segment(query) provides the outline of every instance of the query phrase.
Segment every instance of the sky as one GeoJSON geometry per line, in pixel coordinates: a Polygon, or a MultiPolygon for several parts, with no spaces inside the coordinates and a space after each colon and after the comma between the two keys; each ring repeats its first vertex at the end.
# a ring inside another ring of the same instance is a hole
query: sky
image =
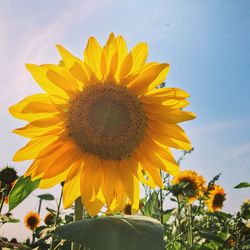
{"type": "MultiPolygon", "coordinates": [[[[149,1],[145,0],[124,0],[120,1],[112,0],[53,0],[34,1],[30,0],[0,0],[0,66],[1,70],[0,115],[0,162],[1,166],[12,164],[18,171],[19,175],[23,174],[29,166],[29,162],[13,163],[12,158],[16,150],[23,146],[28,141],[12,133],[13,129],[25,125],[22,121],[14,119],[8,112],[8,107],[16,103],[25,97],[32,94],[42,92],[24,67],[26,63],[42,64],[47,63],[58,63],[60,58],[54,45],[61,44],[80,58],[88,38],[93,35],[104,45],[110,32],[123,35],[130,49],[141,40],[147,42],[149,46],[149,61],[167,62],[172,66],[167,79],[167,86],[181,88],[189,92],[191,105],[186,109],[196,113],[197,118],[182,125],[187,133],[195,150],[185,158],[181,165],[181,169],[193,169],[209,180],[218,173],[222,173],[219,183],[227,193],[224,211],[233,213],[238,210],[244,199],[250,198],[249,189],[233,189],[239,182],[250,182],[250,112],[250,62],[250,1],[246,0],[193,0],[189,1],[181,0],[174,1],[166,0],[149,1]]],[[[50,190],[37,190],[26,200],[13,211],[14,216],[21,218],[31,210],[36,210],[38,205],[35,196],[42,193],[52,192],[58,198],[58,186],[50,190]]],[[[23,223],[15,225],[5,225],[0,228],[0,235],[10,238],[14,236],[22,240],[29,235],[28,231],[23,229],[23,223]]],[[[57,202],[53,201],[43,204],[43,210],[48,206],[55,206],[57,202]]]]}

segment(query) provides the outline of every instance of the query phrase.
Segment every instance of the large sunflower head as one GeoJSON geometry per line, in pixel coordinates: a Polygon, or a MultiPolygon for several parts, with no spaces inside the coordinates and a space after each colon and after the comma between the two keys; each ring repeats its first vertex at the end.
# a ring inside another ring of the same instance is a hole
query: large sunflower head
{"type": "Polygon", "coordinates": [[[176,188],[174,188],[174,195],[185,197],[187,198],[189,203],[192,203],[203,195],[205,182],[204,178],[200,175],[198,175],[195,171],[191,170],[185,170],[183,171],[182,171],[177,175],[173,178],[172,183],[176,188]]]}
{"type": "Polygon", "coordinates": [[[40,178],[40,188],[47,188],[64,181],[63,202],[66,208],[70,206],[75,199],[81,196],[82,201],[89,214],[96,215],[105,203],[110,211],[122,211],[128,199],[134,211],[138,210],[139,202],[139,180],[152,187],[163,186],[160,169],[174,175],[178,174],[179,169],[169,147],[185,150],[191,149],[190,141],[178,123],[195,118],[194,114],[183,110],[189,103],[186,99],[189,95],[185,91],[175,88],[156,88],[164,81],[169,70],[169,65],[165,63],[146,62],[148,52],[147,43],[140,43],[129,51],[122,36],[115,37],[112,32],[106,44],[102,48],[94,37],[89,38],[87,45],[84,51],[84,58],[77,58],[59,44],[57,47],[62,58],[59,65],[46,64],[40,65],[28,64],[27,68],[38,83],[46,93],[31,95],[10,108],[11,115],[28,121],[28,125],[13,132],[30,139],[27,145],[18,151],[14,157],[14,161],[34,160],[25,175],[36,179],[40,178]]]}
{"type": "Polygon", "coordinates": [[[37,228],[40,222],[40,217],[38,213],[32,211],[30,212],[25,216],[24,221],[27,228],[33,231],[37,228]]]}
{"type": "Polygon", "coordinates": [[[215,184],[209,191],[208,194],[208,198],[205,202],[207,206],[209,211],[213,212],[221,210],[222,207],[225,200],[225,196],[226,196],[224,189],[220,186],[215,184]]]}

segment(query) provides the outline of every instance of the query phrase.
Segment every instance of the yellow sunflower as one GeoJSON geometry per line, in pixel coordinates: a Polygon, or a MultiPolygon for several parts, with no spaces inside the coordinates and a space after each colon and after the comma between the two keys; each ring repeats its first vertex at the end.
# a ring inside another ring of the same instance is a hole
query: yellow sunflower
{"type": "Polygon", "coordinates": [[[177,175],[173,178],[172,183],[174,185],[183,185],[183,186],[175,190],[175,195],[184,196],[188,198],[188,203],[192,203],[203,195],[205,182],[204,178],[196,173],[195,171],[189,170],[186,170],[182,171],[177,175]]]}
{"type": "Polygon", "coordinates": [[[128,53],[126,43],[122,36],[115,36],[111,33],[105,46],[101,47],[94,37],[90,37],[85,50],[83,59],[77,58],[62,46],[56,45],[63,60],[59,65],[47,64],[38,66],[33,64],[25,65],[33,77],[46,93],[31,95],[10,108],[10,113],[17,118],[29,121],[27,126],[14,130],[15,133],[31,139],[27,145],[15,153],[14,161],[34,160],[24,176],[31,176],[33,180],[40,178],[40,188],[49,188],[60,182],[64,181],[63,202],[65,208],[69,207],[75,199],[81,196],[82,202],[90,215],[96,215],[105,203],[110,211],[122,210],[128,198],[134,211],[138,210],[139,202],[139,181],[152,187],[163,186],[160,169],[174,175],[178,174],[179,169],[169,147],[185,150],[191,149],[190,141],[178,123],[196,118],[194,114],[183,110],[189,103],[186,99],[189,95],[185,91],[175,88],[156,88],[164,81],[170,66],[166,63],[146,62],[148,52],[147,43],[139,43],[128,53]]]}
{"type": "Polygon", "coordinates": [[[25,216],[24,220],[26,227],[32,230],[33,232],[36,229],[40,222],[40,217],[38,213],[32,211],[30,212],[25,216]]]}
{"type": "Polygon", "coordinates": [[[208,194],[208,198],[205,202],[207,206],[209,211],[213,212],[221,210],[222,207],[225,200],[225,194],[226,196],[224,189],[222,187],[218,185],[214,185],[211,190],[209,190],[208,194]]]}

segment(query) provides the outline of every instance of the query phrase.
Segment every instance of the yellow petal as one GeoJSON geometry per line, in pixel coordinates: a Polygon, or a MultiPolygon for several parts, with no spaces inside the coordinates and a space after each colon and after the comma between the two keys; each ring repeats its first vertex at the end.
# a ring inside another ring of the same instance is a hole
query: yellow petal
{"type": "Polygon", "coordinates": [[[119,163],[115,161],[107,160],[102,160],[103,176],[102,185],[102,189],[106,202],[107,206],[110,208],[114,199],[115,190],[115,186],[113,181],[112,180],[119,178],[119,172],[118,165],[119,163]]]}
{"type": "Polygon", "coordinates": [[[81,195],[80,188],[80,178],[82,170],[81,164],[82,166],[82,160],[81,160],[72,164],[71,168],[67,175],[63,188],[63,204],[64,208],[66,208],[70,207],[75,200],[81,195]]]}
{"type": "Polygon", "coordinates": [[[191,144],[191,143],[184,131],[184,130],[177,125],[175,124],[162,123],[149,120],[147,124],[148,126],[153,132],[158,134],[161,135],[181,141],[185,142],[186,143],[191,144]]]}
{"type": "Polygon", "coordinates": [[[186,92],[180,89],[176,88],[161,88],[159,89],[154,89],[151,91],[149,91],[140,96],[140,100],[144,103],[160,103],[164,102],[169,99],[181,100],[185,99],[189,97],[189,94],[186,92]]]}
{"type": "Polygon", "coordinates": [[[84,52],[84,59],[85,61],[91,69],[96,75],[99,80],[101,80],[101,57],[102,49],[97,41],[94,37],[90,37],[87,44],[86,48],[84,52]]]}
{"type": "MultiPolygon", "coordinates": [[[[86,204],[85,203],[85,207],[87,211],[90,216],[94,216],[98,214],[98,213],[101,209],[103,206],[105,202],[105,200],[102,192],[101,189],[100,189],[96,198],[94,201],[91,201],[86,204]]],[[[82,203],[84,204],[83,200],[82,203]]]]}
{"type": "Polygon", "coordinates": [[[102,170],[101,162],[98,156],[92,154],[88,154],[85,161],[84,166],[84,170],[81,175],[81,181],[80,186],[82,197],[84,204],[89,202],[93,200],[95,200],[96,196],[98,193],[100,188],[102,176],[102,173],[101,168],[102,170]]]}
{"type": "Polygon", "coordinates": [[[152,179],[155,183],[158,186],[162,188],[163,188],[163,184],[162,179],[160,174],[160,170],[155,167],[149,160],[144,157],[144,153],[140,151],[141,150],[137,148],[136,152],[138,160],[140,161],[142,167],[152,179]]]}
{"type": "Polygon", "coordinates": [[[130,160],[129,164],[133,173],[137,178],[139,180],[144,184],[147,185],[152,188],[155,188],[156,186],[153,180],[147,176],[144,175],[143,172],[144,171],[142,167],[142,166],[138,160],[136,156],[136,154],[133,154],[130,160]]]}
{"type": "MultiPolygon", "coordinates": [[[[51,162],[50,162],[48,166],[49,166],[47,170],[42,177],[44,179],[52,178],[64,171],[69,170],[73,163],[81,159],[82,155],[82,152],[75,146],[67,148],[68,147],[60,148],[58,151],[60,150],[60,154],[58,158],[53,158],[55,159],[51,162]]],[[[53,156],[55,153],[54,151],[53,156]]]]}
{"type": "Polygon", "coordinates": [[[116,42],[118,54],[117,69],[115,77],[117,80],[117,82],[120,82],[120,72],[122,64],[124,60],[128,53],[128,51],[126,43],[123,37],[122,36],[118,36],[116,39],[116,42]]]}
{"type": "Polygon", "coordinates": [[[42,136],[51,135],[56,135],[57,133],[61,133],[64,128],[62,127],[55,126],[45,127],[41,127],[41,128],[33,126],[29,124],[24,127],[13,130],[13,132],[21,136],[29,138],[33,138],[42,136]]]}
{"type": "Polygon", "coordinates": [[[74,80],[65,72],[61,71],[56,72],[56,71],[49,69],[48,68],[47,75],[48,80],[49,80],[57,86],[61,88],[70,98],[74,98],[80,91],[78,88],[78,86],[74,80]]]}
{"type": "Polygon", "coordinates": [[[157,142],[152,138],[148,136],[145,136],[144,140],[142,143],[141,147],[146,150],[150,153],[149,151],[154,152],[156,157],[160,159],[163,163],[163,166],[161,163],[159,166],[162,170],[174,176],[178,174],[180,172],[179,167],[172,154],[169,148],[166,146],[157,142]]]}
{"type": "Polygon", "coordinates": [[[47,189],[52,187],[64,181],[67,175],[68,171],[68,168],[66,171],[62,172],[56,176],[52,178],[46,179],[41,178],[41,180],[39,184],[39,188],[43,189],[47,189]]]}
{"type": "Polygon", "coordinates": [[[24,147],[17,151],[13,158],[14,161],[18,161],[29,160],[36,158],[41,151],[47,147],[52,143],[56,141],[59,137],[60,136],[49,136],[45,137],[33,139],[24,147]]]}
{"type": "MultiPolygon", "coordinates": [[[[49,94],[57,96],[60,96],[66,99],[70,98],[69,97],[67,93],[57,85],[49,80],[47,77],[47,72],[48,68],[45,64],[45,66],[42,65],[40,66],[32,64],[27,64],[26,67],[30,72],[37,83],[49,94]]],[[[60,67],[59,65],[58,67],[60,67]]]]}
{"type": "Polygon", "coordinates": [[[145,158],[149,161],[156,167],[172,175],[175,175],[179,173],[179,167],[178,165],[172,156],[171,152],[165,147],[164,149],[159,146],[161,145],[157,145],[152,139],[147,141],[152,143],[150,144],[149,144],[144,141],[140,146],[141,150],[143,149],[143,151],[145,154],[145,158]]]}
{"type": "Polygon", "coordinates": [[[120,177],[123,184],[123,186],[132,204],[134,209],[138,208],[139,206],[139,184],[138,180],[133,174],[130,168],[132,168],[128,165],[129,161],[123,160],[121,160],[119,165],[120,177]]]}
{"type": "MultiPolygon", "coordinates": [[[[128,75],[138,74],[142,69],[146,61],[148,54],[148,47],[146,43],[138,43],[140,44],[136,45],[126,57],[123,62],[120,71],[120,75],[121,83],[124,84],[123,81],[124,78],[128,77],[128,75]]],[[[127,83],[127,82],[128,81],[124,82],[127,83]]]]}
{"type": "Polygon", "coordinates": [[[9,111],[14,117],[30,121],[47,118],[51,116],[53,116],[61,112],[61,107],[64,108],[64,105],[60,107],[60,105],[55,105],[55,104],[51,102],[50,96],[46,94],[37,94],[27,97],[18,103],[14,105],[9,108],[9,111]]]}
{"type": "Polygon", "coordinates": [[[196,116],[194,113],[186,111],[178,110],[171,110],[171,111],[166,114],[168,115],[152,114],[148,115],[148,118],[153,120],[156,121],[170,123],[178,123],[183,122],[185,121],[194,119],[196,116]]]}
{"type": "Polygon", "coordinates": [[[169,70],[169,66],[170,65],[162,63],[164,64],[153,64],[146,67],[145,67],[139,75],[128,87],[132,92],[138,95],[141,94],[145,93],[154,89],[165,80],[167,74],[169,70]]]}
{"type": "Polygon", "coordinates": [[[51,125],[58,126],[66,125],[65,124],[67,121],[67,117],[62,113],[57,113],[54,115],[52,115],[48,117],[40,119],[32,120],[29,124],[32,126],[41,128],[45,128],[51,125]]]}
{"type": "Polygon", "coordinates": [[[115,37],[113,33],[111,33],[107,42],[102,51],[101,60],[101,68],[104,82],[114,81],[115,79],[116,69],[117,71],[118,56],[117,47],[115,37]]]}

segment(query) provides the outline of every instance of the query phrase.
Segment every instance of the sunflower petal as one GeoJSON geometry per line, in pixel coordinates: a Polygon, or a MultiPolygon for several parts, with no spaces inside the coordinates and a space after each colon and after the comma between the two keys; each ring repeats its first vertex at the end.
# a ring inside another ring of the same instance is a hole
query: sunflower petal
{"type": "Polygon", "coordinates": [[[63,188],[63,202],[64,208],[69,208],[72,204],[81,194],[80,189],[80,184],[79,186],[82,169],[81,164],[82,166],[82,160],[81,160],[72,164],[71,168],[67,175],[63,188]]]}
{"type": "Polygon", "coordinates": [[[84,204],[90,202],[90,201],[95,200],[96,196],[98,193],[100,188],[102,176],[101,166],[101,162],[98,156],[97,156],[90,154],[86,157],[86,159],[84,163],[84,169],[81,175],[81,180],[80,185],[81,193],[83,198],[84,204]]]}
{"type": "Polygon", "coordinates": [[[94,37],[90,37],[88,41],[87,45],[84,52],[84,59],[87,64],[96,75],[99,80],[101,80],[101,57],[102,49],[97,41],[94,37]]]}
{"type": "Polygon", "coordinates": [[[169,64],[166,64],[162,63],[164,64],[153,64],[146,67],[142,71],[139,75],[128,87],[132,92],[138,95],[143,94],[154,89],[165,80],[165,79],[170,67],[169,64]]]}

